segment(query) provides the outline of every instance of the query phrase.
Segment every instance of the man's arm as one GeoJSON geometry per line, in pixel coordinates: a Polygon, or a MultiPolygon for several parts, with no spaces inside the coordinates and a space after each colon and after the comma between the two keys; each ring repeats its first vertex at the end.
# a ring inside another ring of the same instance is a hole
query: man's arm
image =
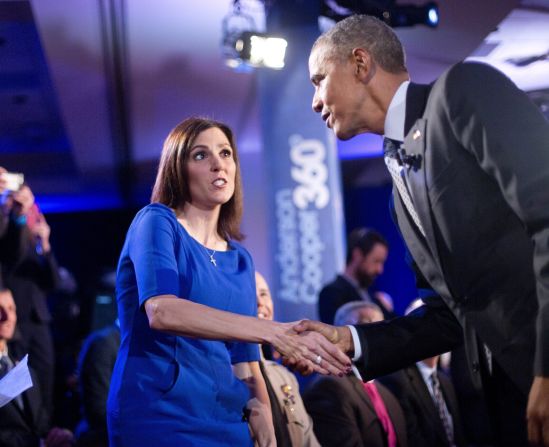
{"type": "MultiPolygon", "coordinates": [[[[425,298],[426,304],[404,317],[400,317],[392,320],[354,326],[357,330],[362,356],[354,361],[364,381],[394,372],[418,361],[453,349],[462,343],[462,327],[440,297],[425,298]]],[[[356,351],[350,329],[343,326],[334,326],[307,320],[294,327],[297,332],[301,332],[309,330],[319,332],[343,351],[351,356],[356,351]]]]}

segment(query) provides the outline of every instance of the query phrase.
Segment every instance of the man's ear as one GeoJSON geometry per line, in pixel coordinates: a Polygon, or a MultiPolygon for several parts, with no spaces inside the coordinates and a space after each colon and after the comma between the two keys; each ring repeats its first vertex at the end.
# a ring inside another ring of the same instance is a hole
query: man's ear
{"type": "Polygon", "coordinates": [[[362,48],[355,48],[352,52],[352,56],[355,67],[355,73],[358,78],[363,82],[367,82],[371,79],[375,72],[375,64],[370,52],[362,48]]]}

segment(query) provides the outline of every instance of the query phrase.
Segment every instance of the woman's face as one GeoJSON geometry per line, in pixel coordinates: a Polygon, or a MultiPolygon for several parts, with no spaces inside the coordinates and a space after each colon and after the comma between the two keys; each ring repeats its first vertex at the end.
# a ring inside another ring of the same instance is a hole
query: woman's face
{"type": "Polygon", "coordinates": [[[192,204],[202,209],[210,209],[228,202],[234,194],[236,167],[232,148],[225,134],[219,128],[213,127],[200,133],[192,146],[187,164],[189,181],[189,188],[192,204]]]}

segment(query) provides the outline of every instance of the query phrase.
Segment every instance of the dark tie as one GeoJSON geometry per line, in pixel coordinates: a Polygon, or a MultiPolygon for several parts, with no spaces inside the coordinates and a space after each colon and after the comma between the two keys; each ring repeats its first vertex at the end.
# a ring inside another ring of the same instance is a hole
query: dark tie
{"type": "Polygon", "coordinates": [[[402,143],[399,141],[390,139],[385,137],[383,140],[384,160],[387,167],[390,173],[394,183],[405,206],[412,219],[424,237],[425,233],[418,215],[415,209],[402,174],[402,161],[399,153],[402,143]]]}
{"type": "MultiPolygon", "coordinates": [[[[14,365],[11,359],[6,355],[2,355],[2,357],[0,357],[0,379],[4,377],[14,366],[14,365]]],[[[23,402],[22,397],[23,396],[19,395],[14,398],[14,401],[19,408],[23,410],[23,402]]]]}
{"type": "Polygon", "coordinates": [[[447,439],[450,446],[454,446],[453,427],[451,421],[451,417],[445,404],[444,398],[441,391],[440,384],[436,371],[431,376],[431,381],[433,389],[433,395],[435,406],[436,406],[441,420],[443,424],[447,439]]]}
{"type": "Polygon", "coordinates": [[[391,420],[384,402],[374,382],[364,382],[363,386],[373,405],[377,416],[380,421],[387,436],[388,443],[388,447],[396,447],[397,443],[396,434],[391,420]]]}

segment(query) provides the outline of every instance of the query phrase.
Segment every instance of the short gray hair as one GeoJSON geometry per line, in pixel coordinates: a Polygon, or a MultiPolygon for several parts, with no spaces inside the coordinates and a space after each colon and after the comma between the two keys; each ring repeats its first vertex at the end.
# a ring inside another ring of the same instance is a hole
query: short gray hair
{"type": "Polygon", "coordinates": [[[373,16],[365,15],[353,15],[337,23],[333,28],[332,28],[320,36],[314,43],[311,52],[320,46],[327,50],[327,57],[339,60],[345,60],[350,57],[354,49],[361,48],[367,50],[384,71],[395,74],[407,72],[404,49],[400,41],[392,29],[382,21],[373,16]]]}
{"type": "Polygon", "coordinates": [[[353,313],[362,309],[370,309],[379,312],[383,317],[383,312],[379,306],[372,302],[356,300],[347,303],[340,307],[336,312],[334,319],[334,325],[339,326],[350,324],[355,324],[351,317],[352,317],[353,313]]]}

